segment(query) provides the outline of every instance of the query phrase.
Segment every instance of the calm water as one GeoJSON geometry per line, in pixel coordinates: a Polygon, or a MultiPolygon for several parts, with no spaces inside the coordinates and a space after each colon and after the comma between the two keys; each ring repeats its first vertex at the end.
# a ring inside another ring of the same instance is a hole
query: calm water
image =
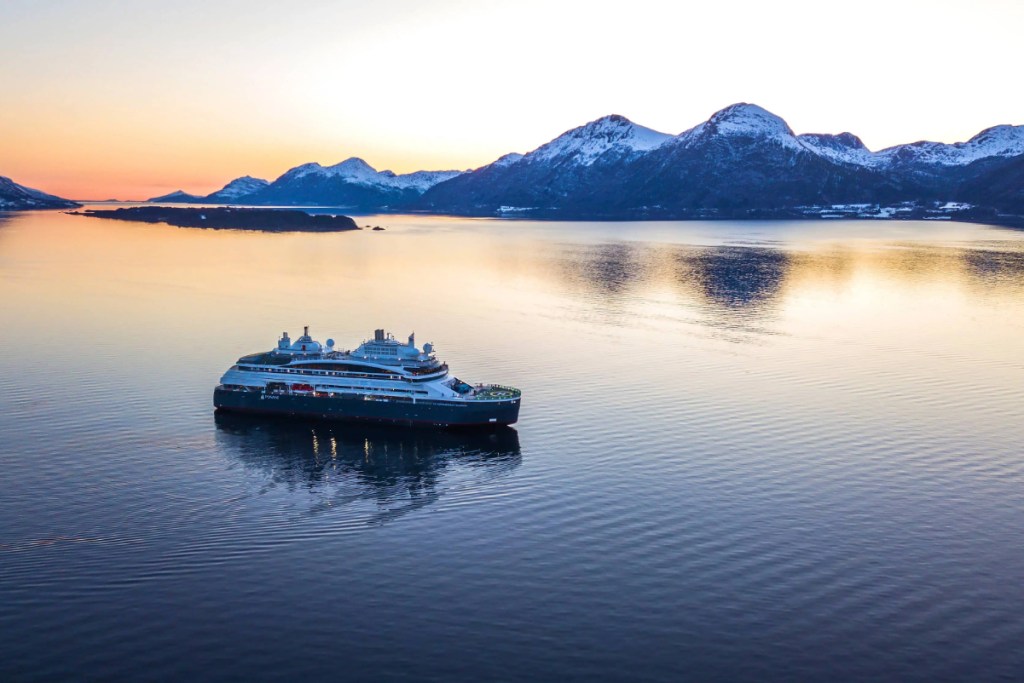
{"type": "Polygon", "coordinates": [[[1024,232],[946,223],[530,223],[382,216],[359,219],[387,231],[324,235],[282,235],[188,230],[30,212],[0,219],[0,679],[355,680],[1020,680],[1024,657],[1024,232]],[[514,384],[525,391],[520,423],[514,429],[476,435],[214,418],[210,393],[220,374],[240,354],[271,348],[282,330],[297,334],[303,325],[350,348],[381,327],[433,343],[461,378],[514,384]]]}

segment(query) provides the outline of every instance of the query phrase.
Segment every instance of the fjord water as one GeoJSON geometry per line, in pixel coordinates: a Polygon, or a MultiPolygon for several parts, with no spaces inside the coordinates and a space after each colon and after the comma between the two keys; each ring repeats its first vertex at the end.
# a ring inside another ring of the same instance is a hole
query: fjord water
{"type": "Polygon", "coordinates": [[[1024,232],[952,223],[545,223],[395,216],[360,217],[385,232],[274,234],[180,229],[37,212],[0,218],[0,679],[591,680],[1009,680],[1024,672],[1024,244],[1024,232]],[[272,347],[282,329],[297,334],[303,325],[349,349],[380,327],[432,343],[461,379],[514,384],[525,393],[519,425],[492,433],[470,434],[214,417],[210,398],[218,376],[240,355],[272,347]]]}

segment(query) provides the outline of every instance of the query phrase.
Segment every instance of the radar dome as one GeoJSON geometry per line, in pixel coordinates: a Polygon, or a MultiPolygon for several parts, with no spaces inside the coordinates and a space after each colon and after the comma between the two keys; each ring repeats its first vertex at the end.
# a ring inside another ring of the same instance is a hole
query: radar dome
{"type": "Polygon", "coordinates": [[[330,348],[334,346],[335,345],[335,341],[334,340],[330,338],[326,340],[326,346],[330,348]]]}

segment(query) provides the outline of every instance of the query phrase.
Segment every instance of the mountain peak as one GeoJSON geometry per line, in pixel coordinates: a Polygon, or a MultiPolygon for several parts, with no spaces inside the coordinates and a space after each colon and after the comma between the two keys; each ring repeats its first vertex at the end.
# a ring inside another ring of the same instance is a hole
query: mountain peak
{"type": "Polygon", "coordinates": [[[235,179],[229,182],[225,187],[236,186],[264,186],[270,183],[266,180],[247,175],[235,179]]]}
{"type": "Polygon", "coordinates": [[[1024,154],[1024,126],[1000,125],[983,130],[968,141],[950,144],[927,141],[922,141],[888,148],[880,151],[875,156],[881,163],[919,163],[943,166],[958,166],[970,164],[981,159],[1000,157],[1010,157],[1024,154]]]}
{"type": "Polygon", "coordinates": [[[729,106],[717,112],[711,116],[706,124],[721,134],[730,135],[767,135],[771,136],[782,135],[794,136],[793,132],[783,119],[757,105],[741,102],[729,106]]]}
{"type": "Polygon", "coordinates": [[[593,128],[614,127],[631,126],[635,125],[631,120],[624,116],[617,114],[610,114],[601,117],[584,125],[583,128],[593,128]]]}
{"type": "Polygon", "coordinates": [[[672,137],[636,124],[626,117],[618,114],[611,114],[599,118],[566,132],[562,137],[569,135],[604,135],[618,139],[631,138],[642,137],[646,134],[652,134],[659,142],[672,137]]]}
{"type": "Polygon", "coordinates": [[[291,168],[284,174],[278,180],[288,178],[290,179],[299,178],[312,174],[321,172],[324,168],[317,162],[310,162],[291,168]]]}
{"type": "Polygon", "coordinates": [[[648,151],[671,139],[672,136],[638,125],[621,115],[611,114],[600,118],[568,131],[546,144],[529,153],[526,157],[534,161],[549,161],[557,158],[588,167],[609,150],[613,150],[621,154],[648,151]]]}
{"type": "Polygon", "coordinates": [[[188,193],[180,189],[169,193],[147,199],[148,202],[162,202],[166,201],[185,202],[196,201],[202,198],[188,193]]]}
{"type": "Polygon", "coordinates": [[[338,177],[343,178],[350,178],[356,180],[368,180],[377,176],[377,171],[363,160],[357,157],[351,157],[331,166],[323,166],[317,162],[306,163],[295,167],[286,172],[280,179],[297,179],[312,175],[330,178],[338,177]]]}
{"type": "Polygon", "coordinates": [[[254,193],[268,186],[270,182],[247,175],[231,181],[220,190],[207,196],[207,200],[222,201],[233,201],[254,193]]]}
{"type": "MultiPolygon", "coordinates": [[[[254,188],[260,201],[279,201],[281,196],[288,202],[298,192],[306,202],[312,196],[331,197],[321,201],[336,202],[340,201],[366,201],[366,192],[379,193],[381,205],[390,204],[400,199],[396,195],[412,192],[421,194],[434,185],[459,175],[462,171],[421,171],[405,174],[397,174],[389,170],[379,172],[359,157],[350,157],[336,164],[326,167],[316,163],[307,163],[289,170],[268,186],[254,188]],[[351,192],[362,192],[361,196],[351,195],[351,192]],[[340,197],[350,197],[345,200],[340,197]]],[[[252,184],[264,182],[254,178],[252,184]]]]}
{"type": "Polygon", "coordinates": [[[375,169],[362,159],[358,157],[351,157],[339,163],[329,167],[325,170],[337,172],[358,173],[378,173],[375,169]]]}
{"type": "Polygon", "coordinates": [[[524,158],[524,154],[514,152],[502,156],[491,164],[489,166],[498,167],[504,167],[512,165],[518,162],[524,158]]]}
{"type": "Polygon", "coordinates": [[[995,156],[1009,156],[1024,153],[1024,125],[999,125],[982,130],[963,145],[967,147],[974,147],[983,151],[984,155],[995,156]]]}

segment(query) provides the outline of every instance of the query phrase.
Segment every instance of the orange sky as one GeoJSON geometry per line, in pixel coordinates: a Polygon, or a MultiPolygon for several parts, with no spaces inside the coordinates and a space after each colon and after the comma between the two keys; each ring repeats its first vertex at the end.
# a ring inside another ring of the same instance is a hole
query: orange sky
{"type": "Polygon", "coordinates": [[[332,164],[354,155],[394,172],[476,167],[512,151],[526,152],[572,127],[612,112],[673,135],[698,123],[720,108],[738,101],[756,102],[786,119],[797,133],[854,131],[873,149],[921,139],[963,141],[989,125],[1024,122],[1024,93],[1015,85],[1019,32],[1024,26],[1024,3],[1007,0],[962,3],[951,0],[866,0],[856,3],[739,0],[728,5],[643,0],[545,3],[540,1],[392,0],[387,3],[317,0],[290,3],[226,0],[123,3],[89,0],[70,3],[6,0],[0,6],[0,176],[65,197],[139,199],[179,189],[205,194],[244,174],[272,179],[295,165],[311,161],[332,164]]]}

